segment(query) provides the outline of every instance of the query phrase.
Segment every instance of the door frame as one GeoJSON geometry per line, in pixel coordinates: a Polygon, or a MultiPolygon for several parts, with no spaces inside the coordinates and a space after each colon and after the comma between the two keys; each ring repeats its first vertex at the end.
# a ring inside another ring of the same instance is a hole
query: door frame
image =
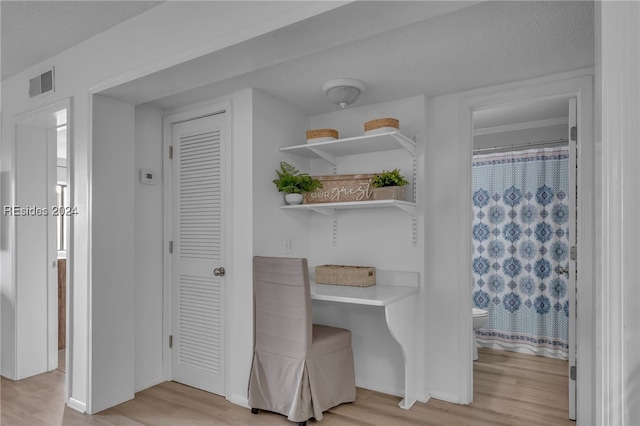
{"type": "MultiPolygon", "coordinates": [[[[572,78],[539,80],[526,84],[521,83],[509,88],[460,98],[459,107],[459,163],[467,165],[463,170],[461,193],[460,202],[458,220],[459,236],[461,275],[459,293],[461,297],[469,292],[467,283],[472,281],[472,258],[471,229],[472,203],[470,195],[472,190],[471,170],[473,145],[472,114],[474,110],[530,100],[554,97],[577,97],[578,157],[578,172],[577,176],[579,217],[577,237],[578,243],[578,266],[580,273],[580,302],[577,306],[576,313],[578,327],[577,334],[577,353],[581,355],[576,382],[580,382],[576,394],[577,424],[591,424],[591,402],[595,400],[594,354],[595,336],[594,308],[595,252],[595,146],[593,136],[593,76],[586,75],[572,78]]],[[[473,399],[473,363],[471,355],[472,328],[466,326],[459,343],[461,347],[457,362],[459,369],[458,379],[461,393],[470,403],[473,399]]],[[[471,324],[471,309],[462,309],[459,314],[461,324],[471,324]]]]}
{"type": "MultiPolygon", "coordinates": [[[[163,186],[163,332],[163,374],[166,380],[173,380],[172,363],[172,352],[169,346],[169,337],[172,333],[172,315],[173,260],[169,250],[169,245],[173,238],[173,216],[172,212],[173,196],[173,163],[169,156],[170,147],[172,143],[172,128],[174,124],[216,114],[224,113],[227,132],[226,146],[222,151],[222,159],[228,166],[223,168],[223,199],[228,201],[223,206],[225,221],[223,225],[229,229],[232,216],[231,188],[232,164],[231,150],[232,132],[232,116],[231,99],[204,105],[186,107],[183,111],[171,113],[163,117],[163,174],[162,178],[163,186]]],[[[224,288],[222,302],[225,306],[221,341],[226,343],[230,325],[228,307],[231,306],[231,292],[224,288]]],[[[223,237],[224,257],[228,266],[232,264],[232,241],[231,232],[224,232],[223,237]]],[[[228,370],[229,350],[229,345],[225,343],[223,350],[225,362],[224,366],[225,372],[225,394],[227,393],[229,378],[228,370]]],[[[232,275],[226,277],[225,284],[229,287],[232,275]]]]}
{"type": "MultiPolygon", "coordinates": [[[[73,170],[72,141],[72,98],[66,98],[34,110],[17,115],[14,121],[15,130],[14,134],[13,149],[14,155],[17,151],[18,137],[18,128],[43,120],[55,119],[54,115],[62,110],[66,110],[67,142],[67,181],[71,182],[73,170]]],[[[47,368],[50,372],[58,367],[58,296],[57,275],[54,283],[48,283],[47,305],[48,309],[47,317],[47,368]]],[[[70,378],[72,374],[71,366],[69,362],[73,339],[69,333],[70,313],[72,277],[72,273],[66,273],[66,332],[67,338],[65,356],[66,371],[65,376],[65,402],[70,398],[70,378]]],[[[14,254],[11,263],[12,274],[11,279],[12,294],[15,299],[17,292],[17,269],[18,265],[16,232],[17,228],[16,217],[12,216],[9,220],[8,234],[9,232],[9,252],[14,254]]],[[[17,311],[19,307],[18,301],[14,300],[15,313],[14,336],[14,379],[18,379],[20,357],[18,343],[18,331],[19,327],[17,311]]],[[[13,155],[10,160],[12,173],[10,178],[11,196],[11,204],[16,205],[17,189],[17,156],[13,155]]],[[[70,218],[65,231],[67,239],[67,259],[71,260],[73,253],[72,233],[73,225],[73,218],[70,218]]],[[[73,196],[70,194],[69,205],[73,206],[73,196]]],[[[51,129],[47,129],[47,137],[48,139],[51,129]]],[[[52,206],[38,206],[48,208],[52,206]]],[[[48,275],[52,275],[50,270],[48,275]]]]}

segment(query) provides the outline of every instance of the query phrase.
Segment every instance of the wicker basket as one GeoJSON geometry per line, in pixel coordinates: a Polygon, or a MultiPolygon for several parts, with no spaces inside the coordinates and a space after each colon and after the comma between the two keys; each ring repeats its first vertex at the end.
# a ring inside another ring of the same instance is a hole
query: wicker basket
{"type": "Polygon", "coordinates": [[[364,123],[364,131],[367,132],[382,128],[393,128],[397,130],[399,129],[399,120],[394,118],[381,118],[379,119],[372,120],[364,123]]]}
{"type": "Polygon", "coordinates": [[[324,129],[318,129],[310,130],[306,131],[306,135],[307,141],[314,141],[332,139],[338,139],[339,134],[337,130],[333,129],[326,128],[324,129]]]}
{"type": "Polygon", "coordinates": [[[337,265],[320,265],[316,267],[316,283],[360,287],[368,287],[376,284],[376,267],[337,265]]]}

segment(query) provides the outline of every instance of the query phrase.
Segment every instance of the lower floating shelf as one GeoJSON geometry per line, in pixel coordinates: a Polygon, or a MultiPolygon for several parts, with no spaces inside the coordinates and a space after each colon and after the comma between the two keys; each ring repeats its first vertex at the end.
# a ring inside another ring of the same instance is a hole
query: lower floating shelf
{"type": "Polygon", "coordinates": [[[339,202],[331,203],[300,204],[296,205],[289,205],[281,206],[281,209],[303,210],[314,211],[331,217],[335,216],[335,210],[358,209],[383,208],[394,207],[399,209],[412,216],[416,216],[416,203],[398,200],[373,200],[371,201],[339,202]]]}

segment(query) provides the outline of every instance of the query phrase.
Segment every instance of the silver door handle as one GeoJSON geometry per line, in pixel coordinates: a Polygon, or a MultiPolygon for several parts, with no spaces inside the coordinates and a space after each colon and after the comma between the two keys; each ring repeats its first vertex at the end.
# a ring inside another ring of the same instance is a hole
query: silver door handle
{"type": "Polygon", "coordinates": [[[558,266],[557,269],[557,273],[561,275],[564,274],[568,275],[567,276],[568,278],[569,274],[569,270],[564,268],[560,266],[558,266]]]}
{"type": "Polygon", "coordinates": [[[218,267],[213,270],[213,274],[216,276],[224,276],[225,274],[225,268],[223,267],[218,267]]]}

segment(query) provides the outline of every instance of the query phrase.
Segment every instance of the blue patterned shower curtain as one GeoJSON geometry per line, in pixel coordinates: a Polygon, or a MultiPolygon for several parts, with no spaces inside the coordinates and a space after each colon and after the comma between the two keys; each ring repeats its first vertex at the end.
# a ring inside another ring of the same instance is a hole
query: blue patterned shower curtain
{"type": "Polygon", "coordinates": [[[473,156],[473,208],[474,212],[473,235],[473,305],[490,311],[489,322],[475,333],[481,346],[567,359],[568,353],[569,300],[567,275],[559,274],[558,267],[569,269],[569,150],[565,147],[473,156]]]}

